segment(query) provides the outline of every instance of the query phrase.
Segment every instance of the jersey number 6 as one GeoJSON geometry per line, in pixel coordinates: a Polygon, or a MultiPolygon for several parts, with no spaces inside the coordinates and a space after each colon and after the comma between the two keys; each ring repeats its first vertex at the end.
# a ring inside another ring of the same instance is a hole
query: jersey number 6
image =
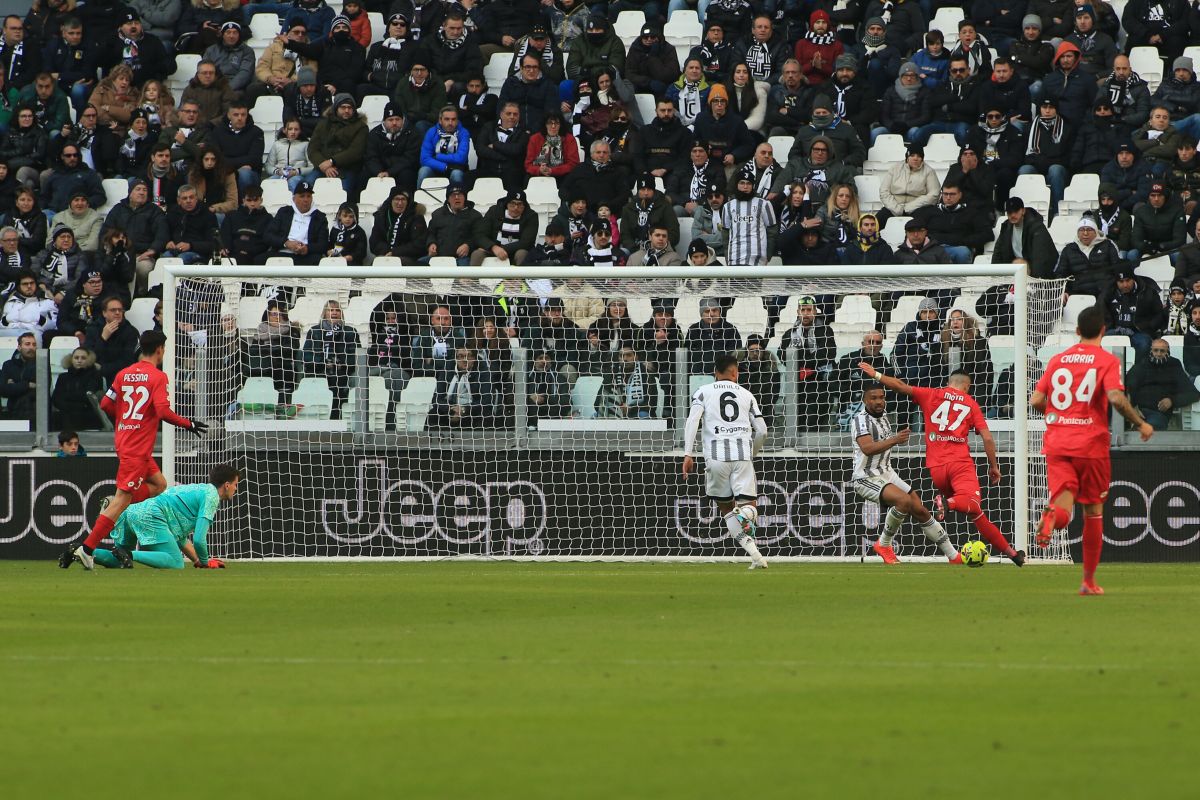
{"type": "Polygon", "coordinates": [[[724,392],[719,396],[720,413],[723,420],[727,422],[734,422],[739,418],[740,412],[740,408],[737,403],[736,396],[733,392],[724,392]]]}
{"type": "Polygon", "coordinates": [[[122,392],[125,409],[122,419],[143,420],[142,410],[149,399],[149,390],[144,386],[131,387],[123,385],[122,392]]]}

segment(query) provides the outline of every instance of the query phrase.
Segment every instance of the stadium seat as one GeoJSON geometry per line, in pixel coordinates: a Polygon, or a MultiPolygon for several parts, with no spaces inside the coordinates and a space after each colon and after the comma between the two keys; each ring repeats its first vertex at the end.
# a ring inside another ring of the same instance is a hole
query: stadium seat
{"type": "Polygon", "coordinates": [[[892,339],[907,323],[916,320],[918,308],[921,302],[926,299],[923,295],[904,295],[899,298],[889,317],[889,325],[888,329],[892,339]]]}
{"type": "Polygon", "coordinates": [[[637,112],[640,116],[643,125],[647,125],[655,119],[656,99],[653,94],[645,93],[637,93],[635,97],[637,112]]]}
{"type": "Polygon", "coordinates": [[[154,329],[154,310],[158,302],[157,298],[149,297],[143,297],[134,299],[126,315],[126,319],[141,333],[154,329]]]}
{"type": "Polygon", "coordinates": [[[711,375],[691,375],[689,379],[689,396],[693,395],[698,389],[711,384],[715,382],[715,378],[711,375]]]}
{"type": "Polygon", "coordinates": [[[300,418],[317,419],[329,419],[333,403],[333,395],[328,386],[327,379],[323,377],[306,377],[300,381],[291,398],[294,404],[301,407],[296,416],[300,418]]]}
{"type": "Polygon", "coordinates": [[[373,43],[381,41],[386,37],[387,31],[385,19],[381,12],[368,12],[368,17],[371,28],[371,42],[373,43]]]}
{"type": "Polygon", "coordinates": [[[121,201],[125,199],[128,195],[128,181],[120,178],[105,178],[102,182],[106,197],[105,205],[100,210],[101,214],[105,214],[121,201]]]}
{"type": "Polygon", "coordinates": [[[1076,239],[1078,229],[1079,215],[1073,214],[1059,213],[1052,221],[1048,227],[1049,231],[1057,249],[1061,251],[1062,248],[1076,239]]]}
{"type": "Polygon", "coordinates": [[[289,256],[271,256],[266,259],[265,266],[270,267],[290,267],[294,265],[294,260],[289,256]]]}
{"type": "Polygon", "coordinates": [[[477,209],[484,213],[500,199],[506,196],[507,192],[501,179],[497,177],[484,177],[477,179],[471,191],[471,198],[475,203],[477,209]]]}
{"type": "Polygon", "coordinates": [[[508,76],[508,70],[513,57],[512,53],[506,51],[493,54],[484,68],[484,77],[487,85],[499,91],[508,76]]]}
{"type": "Polygon", "coordinates": [[[902,136],[897,134],[885,134],[878,137],[868,152],[866,161],[864,163],[864,173],[875,174],[884,174],[896,163],[904,160],[906,149],[902,136]]]}
{"type": "Polygon", "coordinates": [[[835,331],[839,330],[860,332],[868,330],[874,327],[876,323],[876,312],[870,301],[870,297],[866,295],[846,295],[834,313],[834,318],[831,324],[835,331]]]}
{"type": "Polygon", "coordinates": [[[266,179],[261,182],[264,207],[267,212],[273,215],[281,208],[291,203],[292,193],[286,180],[280,179],[266,179]]]}
{"type": "Polygon", "coordinates": [[[787,160],[787,156],[794,142],[794,137],[785,135],[773,136],[768,139],[768,142],[772,147],[775,159],[781,164],[785,164],[787,160]]]}
{"type": "Polygon", "coordinates": [[[359,107],[360,112],[366,116],[369,128],[373,128],[383,122],[385,106],[390,102],[390,98],[385,95],[368,95],[363,98],[362,104],[359,107]]]}
{"type": "Polygon", "coordinates": [[[367,332],[371,316],[376,306],[388,296],[380,292],[374,292],[355,296],[350,298],[344,309],[344,318],[347,324],[352,325],[361,332],[367,332]]]}
{"type": "Polygon", "coordinates": [[[881,183],[879,175],[863,175],[854,177],[860,210],[864,212],[875,212],[882,208],[882,201],[880,195],[880,187],[881,183]]]}
{"type": "Polygon", "coordinates": [[[949,165],[957,162],[960,149],[954,134],[936,133],[931,135],[928,142],[925,146],[925,161],[930,162],[935,162],[949,165]]]}
{"type": "Polygon", "coordinates": [[[1182,55],[1193,60],[1193,65],[1200,62],[1200,45],[1194,45],[1185,47],[1182,55]]]}
{"type": "Polygon", "coordinates": [[[911,217],[906,217],[894,216],[889,218],[881,233],[882,238],[894,249],[904,242],[905,238],[904,226],[911,217]]]}
{"type": "MultiPolygon", "coordinates": [[[[385,379],[381,376],[369,376],[368,381],[367,406],[368,410],[366,429],[370,431],[381,431],[385,429],[386,414],[389,398],[385,379]]],[[[349,390],[347,402],[343,409],[343,417],[349,417],[357,408],[357,397],[358,389],[356,387],[349,390]]]]}
{"type": "Polygon", "coordinates": [[[646,22],[645,12],[638,10],[633,11],[623,11],[619,13],[613,28],[613,32],[622,42],[627,53],[631,44],[639,37],[641,29],[646,22]]]}
{"type": "Polygon", "coordinates": [[[1152,95],[1157,89],[1164,76],[1164,66],[1163,61],[1157,49],[1152,46],[1138,46],[1131,49],[1128,54],[1130,61],[1131,67],[1147,84],[1152,95]]]}
{"type": "Polygon", "coordinates": [[[734,304],[727,313],[726,319],[738,329],[743,338],[752,333],[765,333],[767,322],[767,313],[760,297],[750,296],[736,297],[734,304]]]}
{"type": "MultiPolygon", "coordinates": [[[[50,369],[51,387],[59,374],[65,373],[66,369],[63,365],[64,359],[70,355],[80,344],[74,336],[60,336],[51,340],[48,347],[48,353],[50,369]]],[[[23,331],[14,331],[3,331],[14,337],[19,336],[23,331]]],[[[4,348],[7,349],[7,342],[4,348]]]]}
{"type": "Polygon", "coordinates": [[[578,379],[572,389],[572,408],[575,415],[582,419],[593,419],[596,415],[595,403],[602,384],[602,377],[596,376],[583,376],[578,379]]]}
{"type": "Polygon", "coordinates": [[[409,432],[419,432],[424,430],[432,401],[436,391],[436,380],[431,377],[418,377],[410,380],[401,393],[396,411],[398,427],[409,432]],[[403,426],[400,420],[404,420],[403,426]]]}
{"type": "MultiPolygon", "coordinates": [[[[678,9],[672,13],[663,29],[663,36],[664,40],[676,46],[686,46],[690,48],[699,45],[703,35],[703,29],[698,19],[697,11],[687,9],[678,9]]],[[[684,61],[680,59],[680,67],[684,61]]]]}
{"type": "Polygon", "coordinates": [[[943,33],[945,50],[951,52],[957,44],[958,25],[966,17],[962,7],[942,7],[937,10],[928,26],[928,30],[938,30],[943,33]]]}
{"type": "Polygon", "coordinates": [[[162,259],[158,259],[155,263],[154,267],[149,274],[147,278],[147,288],[151,290],[155,287],[163,284],[165,276],[165,266],[161,264],[162,259]]]}
{"type": "Polygon", "coordinates": [[[678,219],[679,228],[680,232],[679,237],[679,245],[676,249],[685,262],[687,261],[687,255],[686,251],[693,238],[692,233],[692,229],[694,220],[690,217],[683,217],[678,219]]]}
{"type": "Polygon", "coordinates": [[[543,176],[535,176],[530,179],[526,188],[526,192],[530,207],[540,214],[544,212],[551,214],[555,213],[561,204],[558,192],[558,185],[554,178],[543,176]]]}
{"type": "Polygon", "coordinates": [[[321,177],[316,180],[314,187],[314,204],[328,217],[331,224],[336,221],[335,216],[340,205],[347,202],[347,195],[340,178],[321,177]]]}
{"type": "Polygon", "coordinates": [[[263,95],[257,99],[250,113],[254,121],[264,132],[265,147],[269,151],[276,132],[282,125],[282,118],[283,102],[281,97],[270,95],[263,95]]]}
{"type": "Polygon", "coordinates": [[[1169,256],[1160,256],[1143,262],[1134,269],[1136,275],[1150,278],[1156,282],[1161,290],[1165,292],[1169,287],[1174,277],[1175,271],[1169,256]]]}
{"type": "Polygon", "coordinates": [[[1059,208],[1059,213],[1080,213],[1095,208],[1098,203],[1097,195],[1100,181],[1098,175],[1091,173],[1081,173],[1075,175],[1064,191],[1064,195],[1059,208]]]}
{"type": "Polygon", "coordinates": [[[1029,175],[1019,175],[1010,195],[1020,197],[1026,206],[1033,208],[1041,214],[1044,219],[1048,219],[1051,199],[1050,189],[1045,182],[1045,178],[1040,175],[1033,174],[1029,175]]]}
{"type": "Polygon", "coordinates": [[[269,411],[264,406],[273,406],[279,403],[279,395],[274,385],[273,379],[269,377],[258,376],[247,378],[236,396],[237,403],[243,416],[262,418],[274,418],[274,408],[269,411]]]}
{"type": "Polygon", "coordinates": [[[651,298],[647,297],[627,297],[627,316],[636,326],[640,326],[650,320],[652,316],[652,307],[651,298]]]}
{"type": "Polygon", "coordinates": [[[241,298],[237,306],[237,324],[239,329],[248,330],[254,330],[263,321],[268,299],[257,296],[249,296],[241,298]]]}
{"type": "Polygon", "coordinates": [[[273,13],[256,13],[251,17],[250,26],[250,39],[262,41],[268,43],[281,33],[281,27],[278,16],[273,13]]]}
{"type": "Polygon", "coordinates": [[[175,97],[179,97],[182,91],[194,76],[201,56],[192,54],[178,54],[176,58],[176,70],[167,80],[168,88],[172,90],[175,97]]]}
{"type": "Polygon", "coordinates": [[[325,299],[317,295],[306,295],[297,298],[289,313],[290,320],[302,326],[315,325],[320,321],[325,299]]]}
{"type": "Polygon", "coordinates": [[[386,202],[395,183],[395,179],[390,177],[385,178],[371,177],[360,195],[358,206],[360,215],[360,224],[362,215],[372,215],[386,202]]]}
{"type": "Polygon", "coordinates": [[[996,375],[1014,363],[1014,353],[1015,341],[1012,335],[996,335],[987,339],[996,375]]]}

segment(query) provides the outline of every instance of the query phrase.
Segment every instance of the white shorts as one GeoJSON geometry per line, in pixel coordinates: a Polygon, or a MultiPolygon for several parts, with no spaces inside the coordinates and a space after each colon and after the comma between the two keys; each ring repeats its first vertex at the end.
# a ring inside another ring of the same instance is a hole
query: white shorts
{"type": "Polygon", "coordinates": [[[890,471],[878,476],[861,478],[853,482],[853,487],[857,495],[864,500],[878,503],[884,488],[888,485],[893,485],[900,489],[905,495],[911,491],[911,485],[904,481],[894,472],[890,471]]]}
{"type": "Polygon", "coordinates": [[[755,472],[751,461],[735,461],[725,462],[706,458],[706,493],[710,498],[720,501],[728,501],[737,498],[749,500],[757,500],[758,496],[755,472]]]}

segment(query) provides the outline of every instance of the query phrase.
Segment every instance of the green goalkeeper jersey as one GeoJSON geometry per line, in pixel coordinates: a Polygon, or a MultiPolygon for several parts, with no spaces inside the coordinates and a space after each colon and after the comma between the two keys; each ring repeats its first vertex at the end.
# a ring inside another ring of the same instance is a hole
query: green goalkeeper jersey
{"type": "Polygon", "coordinates": [[[217,488],[207,482],[174,486],[161,494],[128,508],[118,521],[117,532],[123,539],[126,533],[132,533],[141,544],[151,544],[171,539],[181,547],[191,538],[198,555],[202,560],[207,560],[206,535],[221,502],[217,488]]]}

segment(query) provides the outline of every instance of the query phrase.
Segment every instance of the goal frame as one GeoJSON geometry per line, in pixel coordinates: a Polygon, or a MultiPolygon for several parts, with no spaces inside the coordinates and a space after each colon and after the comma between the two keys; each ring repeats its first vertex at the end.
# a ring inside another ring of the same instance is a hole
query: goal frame
{"type": "MultiPolygon", "coordinates": [[[[1027,346],[1029,330],[1028,275],[1024,264],[988,264],[887,267],[842,266],[789,266],[785,265],[708,267],[682,266],[593,267],[561,266],[516,267],[485,262],[483,266],[465,268],[457,265],[419,266],[349,266],[345,267],[299,266],[283,267],[239,266],[224,260],[220,265],[164,265],[163,292],[164,330],[175,331],[177,281],[188,278],[232,279],[286,282],[299,279],[426,279],[452,279],[466,277],[489,281],[512,280],[586,278],[595,280],[640,278],[665,280],[790,279],[935,279],[982,278],[1013,281],[1014,289],[1014,344],[1022,350],[1014,356],[1014,397],[1028,399],[1030,392],[1027,358],[1019,357],[1027,346]]],[[[1027,551],[1030,543],[1029,486],[1029,416],[1027,412],[1013,414],[1013,451],[1014,471],[1014,547],[1027,551]]],[[[162,469],[169,483],[175,480],[178,429],[165,425],[162,432],[162,469]]],[[[176,384],[175,337],[168,335],[164,363],[172,395],[176,384]]],[[[700,560],[641,556],[605,557],[552,556],[536,560],[700,560]]],[[[823,557],[795,557],[797,561],[843,560],[823,557]]],[[[384,556],[353,560],[388,560],[384,556]]],[[[407,556],[396,560],[415,560],[407,556]]],[[[455,556],[467,559],[479,557],[455,556]]]]}

